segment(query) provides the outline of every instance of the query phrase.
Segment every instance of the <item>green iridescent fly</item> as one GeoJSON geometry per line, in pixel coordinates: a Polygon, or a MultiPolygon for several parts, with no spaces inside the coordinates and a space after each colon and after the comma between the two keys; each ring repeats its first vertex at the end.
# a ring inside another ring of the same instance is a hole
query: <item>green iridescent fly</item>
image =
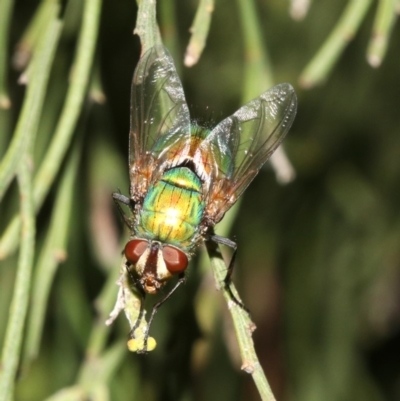
{"type": "MultiPolygon", "coordinates": [[[[126,266],[132,282],[141,295],[157,293],[173,275],[179,276],[176,285],[153,308],[149,324],[158,308],[182,283],[189,260],[199,245],[206,241],[212,241],[229,246],[236,251],[236,244],[231,240],[215,235],[213,228],[234,204],[281,142],[288,131],[295,117],[297,104],[294,90],[290,84],[279,84],[248,103],[216,126],[213,130],[207,130],[191,123],[189,113],[182,86],[171,57],[167,50],[161,45],[150,49],[141,57],[134,74],[131,96],[131,119],[129,153],[130,198],[117,193],[113,194],[115,201],[128,205],[132,213],[131,217],[122,214],[131,231],[131,238],[125,248],[126,266]]],[[[131,331],[132,338],[135,327],[131,331]]]]}

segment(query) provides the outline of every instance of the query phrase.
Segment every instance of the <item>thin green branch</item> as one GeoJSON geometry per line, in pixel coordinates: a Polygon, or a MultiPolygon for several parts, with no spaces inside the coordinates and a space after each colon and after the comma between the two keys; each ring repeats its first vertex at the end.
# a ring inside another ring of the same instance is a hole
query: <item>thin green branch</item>
{"type": "Polygon", "coordinates": [[[13,66],[18,70],[23,70],[27,65],[40,38],[41,34],[45,28],[49,20],[52,19],[53,12],[54,7],[59,7],[57,0],[42,0],[24,33],[17,45],[12,60],[13,66]]]}
{"type": "MultiPolygon", "coordinates": [[[[224,289],[223,294],[233,321],[242,361],[242,370],[251,374],[261,397],[262,401],[275,401],[275,398],[269,385],[268,381],[260,364],[255,350],[252,338],[252,333],[255,329],[255,325],[251,320],[249,315],[244,309],[233,302],[228,292],[224,288],[224,281],[226,274],[226,265],[222,258],[218,248],[214,243],[208,242],[207,249],[211,262],[212,271],[218,289],[224,289]]],[[[216,229],[219,235],[227,236],[239,210],[240,204],[240,200],[225,216],[223,220],[218,225],[216,229]]],[[[241,300],[233,283],[230,286],[232,292],[236,299],[241,300]]]]}
{"type": "MultiPolygon", "coordinates": [[[[100,16],[101,0],[86,0],[84,8],[83,20],[78,42],[78,46],[73,66],[73,72],[70,79],[70,84],[65,103],[51,143],[37,174],[34,181],[34,194],[35,212],[39,210],[46,196],[61,165],[60,160],[62,160],[69,146],[81,109],[87,89],[90,77],[91,66],[93,62],[95,46],[97,42],[98,28],[100,16]]],[[[16,247],[18,243],[18,237],[19,217],[16,215],[7,228],[4,235],[0,240],[0,259],[4,258],[10,254],[16,247]]]]}
{"type": "MultiPolygon", "coordinates": [[[[161,1],[159,4],[159,9],[161,24],[160,22],[163,40],[163,41],[170,52],[174,59],[178,59],[180,54],[180,48],[178,38],[177,26],[175,8],[175,2],[170,1],[170,2],[161,1]]],[[[179,74],[179,63],[176,67],[179,74]]]]}
{"type": "Polygon", "coordinates": [[[378,8],[377,10],[371,37],[367,52],[367,60],[372,67],[379,67],[386,53],[391,32],[397,17],[396,12],[396,0],[380,0],[378,3],[378,8]]]}
{"type": "Polygon", "coordinates": [[[2,133],[0,136],[0,160],[1,160],[3,156],[4,156],[10,140],[12,132],[12,126],[11,128],[12,120],[12,114],[9,110],[3,109],[0,108],[0,132],[2,133]]]}
{"type": "MultiPolygon", "coordinates": [[[[244,33],[246,58],[245,63],[245,79],[243,91],[243,100],[247,101],[258,95],[260,91],[260,86],[266,89],[273,85],[273,77],[272,68],[262,38],[261,30],[254,3],[247,0],[238,0],[239,12],[244,33]]],[[[255,327],[247,312],[233,302],[228,292],[223,290],[224,297],[233,320],[236,335],[242,360],[242,369],[252,375],[262,400],[274,401],[275,399],[256,354],[252,337],[252,332],[255,327]]],[[[226,265],[214,243],[207,243],[207,249],[210,257],[212,269],[217,286],[224,282],[226,274],[226,265]]],[[[223,236],[227,236],[242,202],[239,200],[218,225],[216,231],[223,236]]],[[[230,287],[235,297],[240,299],[232,282],[230,287]]]]}
{"type": "Polygon", "coordinates": [[[140,38],[141,44],[142,45],[141,54],[142,56],[149,49],[157,44],[161,44],[162,42],[156,19],[156,1],[137,0],[138,8],[137,23],[133,34],[137,34],[140,38]]]}
{"type": "Polygon", "coordinates": [[[45,399],[45,401],[81,401],[86,398],[84,392],[80,386],[70,386],[72,387],[64,388],[62,389],[57,392],[51,396],[45,399]]]}
{"type": "Polygon", "coordinates": [[[79,385],[84,389],[88,399],[105,399],[103,398],[99,398],[91,397],[98,392],[102,392],[107,388],[106,385],[115,374],[117,369],[120,367],[123,360],[126,356],[126,345],[124,341],[118,341],[102,353],[101,357],[97,358],[93,358],[92,355],[88,355],[82,370],[81,369],[79,380],[79,385]]]}
{"type": "Polygon", "coordinates": [[[90,83],[88,94],[89,94],[90,99],[99,104],[104,104],[106,101],[106,96],[104,92],[101,79],[100,62],[98,59],[97,61],[95,61],[93,70],[92,79],[90,83]]]}
{"type": "Polygon", "coordinates": [[[31,276],[34,254],[34,245],[35,227],[32,184],[31,169],[31,155],[25,154],[19,167],[18,176],[19,187],[21,203],[21,247],[13,296],[10,307],[9,320],[7,327],[5,340],[2,353],[0,383],[0,401],[8,401],[13,399],[14,382],[18,366],[25,320],[27,312],[31,280],[31,276]]]}
{"type": "Polygon", "coordinates": [[[98,316],[93,325],[86,351],[86,357],[79,370],[77,377],[77,384],[59,391],[45,400],[47,401],[59,401],[66,400],[70,401],[86,399],[99,399],[103,400],[104,396],[108,394],[108,383],[117,371],[126,355],[126,345],[124,341],[119,341],[105,351],[109,329],[104,323],[110,310],[115,300],[115,283],[119,274],[119,270],[114,268],[115,264],[110,266],[108,278],[101,293],[95,303],[98,312],[98,316]]]}
{"type": "MultiPolygon", "coordinates": [[[[241,307],[232,300],[228,291],[224,290],[223,294],[233,321],[234,327],[242,361],[241,369],[251,374],[261,397],[262,401],[276,401],[256,354],[252,337],[252,333],[255,329],[255,325],[251,320],[248,313],[241,307]]],[[[221,285],[224,281],[226,274],[226,266],[216,245],[211,242],[207,242],[207,250],[209,254],[213,273],[217,286],[224,288],[224,284],[221,285]]],[[[232,283],[230,283],[231,290],[236,299],[240,300],[236,289],[232,283]]]]}
{"type": "Polygon", "coordinates": [[[267,51],[267,48],[263,42],[261,25],[257,13],[255,4],[253,0],[237,0],[239,10],[239,14],[244,37],[245,53],[245,82],[243,90],[242,100],[246,102],[260,94],[260,89],[265,90],[273,86],[274,82],[272,68],[267,51]]]}
{"type": "Polygon", "coordinates": [[[115,302],[116,283],[120,274],[118,269],[114,267],[119,263],[117,262],[110,266],[108,278],[95,302],[96,309],[98,317],[93,326],[89,339],[86,353],[92,357],[98,357],[104,349],[109,331],[109,327],[106,326],[105,322],[115,302]]]}
{"type": "Polygon", "coordinates": [[[0,108],[5,109],[10,108],[11,104],[8,94],[7,85],[6,86],[7,77],[8,53],[7,49],[8,45],[9,29],[11,19],[11,15],[13,7],[13,0],[2,0],[0,3],[0,108]]]}
{"type": "MultiPolygon", "coordinates": [[[[233,320],[243,362],[242,369],[252,374],[262,399],[270,401],[275,400],[273,396],[260,364],[255,353],[254,347],[251,336],[254,325],[251,321],[247,313],[241,308],[237,306],[232,306],[232,301],[228,293],[224,290],[224,296],[228,304],[233,320]]],[[[143,43],[149,44],[148,36],[157,31],[157,29],[151,25],[156,23],[155,16],[155,5],[150,2],[141,1],[142,9],[138,16],[137,29],[134,31],[139,34],[143,43]],[[144,4],[148,4],[147,14],[143,14],[144,4]],[[144,15],[147,17],[145,20],[144,15]]],[[[226,266],[217,250],[217,246],[213,243],[208,243],[207,246],[213,268],[213,272],[217,283],[223,282],[226,272],[226,266]]],[[[248,2],[241,2],[242,10],[246,15],[246,20],[255,23],[255,10],[248,6],[248,2]]],[[[257,47],[251,47],[251,40],[257,40],[258,32],[257,28],[255,31],[246,25],[249,48],[259,50],[257,47]]],[[[233,211],[225,224],[226,231],[234,218],[235,211],[233,211]]],[[[238,297],[236,290],[232,284],[231,289],[236,297],[238,297]]],[[[259,59],[260,52],[256,52],[257,58],[259,59]]],[[[259,40],[258,47],[262,47],[259,40]]]]}
{"type": "Polygon", "coordinates": [[[18,234],[20,227],[20,215],[15,215],[5,230],[0,240],[0,260],[4,259],[10,255],[17,247],[19,239],[18,234]]]}
{"type": "Polygon", "coordinates": [[[186,50],[184,62],[185,66],[190,67],[197,63],[204,49],[206,42],[208,34],[211,21],[212,14],[214,10],[214,0],[200,0],[200,1],[195,17],[194,21],[190,29],[190,31],[192,34],[188,45],[186,50]]]}
{"type": "Polygon", "coordinates": [[[87,358],[84,365],[84,373],[81,377],[78,384],[70,387],[64,388],[46,399],[45,401],[80,401],[84,399],[89,399],[95,401],[109,400],[110,398],[107,382],[114,376],[116,371],[120,366],[123,359],[126,355],[125,345],[121,342],[117,342],[112,346],[99,358],[87,358]]]}
{"type": "MultiPolygon", "coordinates": [[[[263,43],[262,33],[262,29],[259,18],[257,16],[255,5],[252,0],[238,0],[239,13],[245,40],[245,76],[242,97],[244,103],[260,95],[260,91],[268,89],[274,85],[272,66],[268,55],[267,48],[263,43]]],[[[291,182],[295,177],[295,171],[283,148],[281,146],[272,156],[270,161],[275,173],[278,182],[284,184],[291,182]]]]}
{"type": "Polygon", "coordinates": [[[334,66],[346,46],[353,38],[365,16],[368,9],[371,4],[371,0],[351,0],[348,4],[336,26],[313,59],[309,62],[301,74],[299,80],[300,85],[305,88],[310,88],[320,83],[325,80],[334,66]]]}
{"type": "Polygon", "coordinates": [[[90,74],[94,56],[94,52],[97,41],[99,23],[101,6],[101,0],[86,0],[84,8],[82,26],[78,41],[77,53],[74,62],[70,79],[70,85],[60,119],[57,125],[53,139],[37,174],[34,183],[34,195],[35,205],[41,205],[60,167],[60,160],[62,160],[70,143],[84,100],[90,78],[90,74]]]}
{"type": "Polygon", "coordinates": [[[18,177],[21,200],[21,249],[13,298],[11,303],[10,314],[2,356],[2,373],[0,383],[0,400],[7,401],[12,398],[15,377],[18,365],[25,319],[26,318],[30,288],[34,249],[34,238],[35,230],[32,179],[32,145],[40,114],[52,60],[61,29],[61,23],[56,18],[58,8],[54,6],[53,17],[48,23],[48,27],[45,32],[33,60],[32,79],[32,88],[28,93],[26,103],[34,110],[30,110],[24,105],[23,113],[25,120],[18,124],[17,131],[23,128],[30,130],[29,135],[23,138],[26,143],[20,146],[20,151],[18,155],[18,177]]]}
{"type": "Polygon", "coordinates": [[[80,149],[76,148],[69,161],[60,184],[52,214],[50,227],[47,233],[43,248],[39,256],[35,270],[35,276],[33,281],[32,306],[29,316],[26,344],[25,357],[27,362],[37,356],[39,349],[48,297],[56,271],[60,263],[65,260],[68,240],[69,225],[71,217],[74,189],[80,153],[80,149]]]}
{"type": "Polygon", "coordinates": [[[58,6],[54,6],[52,10],[52,17],[48,22],[48,26],[39,45],[37,55],[34,59],[28,77],[28,88],[19,120],[17,125],[10,145],[0,165],[0,201],[15,175],[21,159],[21,155],[25,153],[28,145],[33,143],[38,126],[48,82],[51,67],[61,30],[61,23],[57,19],[58,6]]]}

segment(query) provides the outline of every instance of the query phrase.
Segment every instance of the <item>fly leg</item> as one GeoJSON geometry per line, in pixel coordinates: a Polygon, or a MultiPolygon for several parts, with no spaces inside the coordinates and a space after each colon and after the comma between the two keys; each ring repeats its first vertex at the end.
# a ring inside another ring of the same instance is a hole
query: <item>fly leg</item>
{"type": "Polygon", "coordinates": [[[233,253],[231,259],[227,268],[227,272],[224,281],[224,288],[228,293],[233,302],[244,310],[248,313],[250,313],[247,307],[243,303],[243,302],[238,299],[233,292],[230,285],[232,280],[231,280],[233,272],[237,251],[237,244],[233,241],[227,238],[217,235],[213,233],[209,236],[209,240],[217,244],[221,244],[233,249],[233,253]]]}
{"type": "Polygon", "coordinates": [[[117,206],[118,210],[124,221],[127,226],[132,230],[132,223],[128,217],[125,214],[122,208],[121,207],[120,203],[122,203],[130,207],[131,211],[133,207],[131,199],[115,191],[112,195],[114,201],[117,206]]]}
{"type": "Polygon", "coordinates": [[[117,201],[129,206],[131,205],[131,199],[128,197],[118,192],[115,192],[112,194],[114,201],[117,201]]]}
{"type": "Polygon", "coordinates": [[[184,273],[180,273],[178,277],[179,277],[178,281],[172,289],[158,302],[153,306],[151,314],[148,322],[147,325],[144,336],[144,345],[143,349],[140,353],[146,353],[147,351],[147,343],[149,335],[150,326],[153,320],[155,315],[160,307],[164,304],[177,289],[181,284],[185,282],[185,278],[184,273]]]}

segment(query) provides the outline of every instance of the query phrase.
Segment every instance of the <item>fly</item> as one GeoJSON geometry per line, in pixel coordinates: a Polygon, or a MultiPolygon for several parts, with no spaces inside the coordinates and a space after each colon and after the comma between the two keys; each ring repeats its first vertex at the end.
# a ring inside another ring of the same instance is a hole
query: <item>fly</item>
{"type": "MultiPolygon", "coordinates": [[[[142,297],[142,306],[145,294],[155,294],[174,276],[178,277],[176,284],[153,308],[145,335],[144,352],[151,322],[157,310],[184,281],[186,268],[197,248],[207,240],[232,247],[234,251],[225,282],[228,286],[237,245],[234,241],[215,234],[213,228],[235,203],[285,137],[295,117],[297,105],[296,95],[291,85],[286,83],[277,85],[242,107],[211,130],[194,125],[191,121],[182,86],[170,54],[162,45],[151,47],[141,58],[134,73],[131,91],[131,111],[129,153],[130,197],[115,192],[113,196],[131,233],[131,237],[125,247],[126,268],[131,281],[142,297]],[[118,201],[130,207],[131,216],[124,215],[118,201]]],[[[132,339],[143,314],[143,306],[140,315],[130,334],[132,339]]]]}

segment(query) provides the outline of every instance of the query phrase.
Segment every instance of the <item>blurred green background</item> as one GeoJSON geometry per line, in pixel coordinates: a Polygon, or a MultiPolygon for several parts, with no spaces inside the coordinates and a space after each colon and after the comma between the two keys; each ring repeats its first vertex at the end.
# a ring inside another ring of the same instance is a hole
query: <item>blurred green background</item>
{"type": "MultiPolygon", "coordinates": [[[[307,90],[298,83],[301,75],[335,27],[349,2],[334,0],[314,1],[304,19],[296,20],[289,15],[290,2],[275,0],[248,1],[255,9],[256,24],[244,20],[243,1],[216,0],[205,49],[197,65],[187,69],[182,63],[198,1],[159,1],[159,23],[164,42],[173,54],[194,119],[216,123],[238,109],[250,92],[254,97],[269,88],[262,86],[263,81],[289,82],[296,88],[299,112],[283,146],[296,172],[295,180],[285,185],[279,184],[271,167],[263,169],[245,193],[228,236],[239,244],[234,281],[257,326],[253,341],[277,401],[395,401],[400,399],[400,102],[399,75],[400,27],[393,22],[387,53],[378,69],[370,67],[366,57],[381,2],[370,2],[359,29],[320,84],[307,90]],[[245,32],[253,27],[261,40],[266,68],[256,92],[248,86],[258,73],[248,73],[252,60],[245,32]]],[[[122,314],[110,329],[103,326],[117,293],[116,281],[124,242],[127,237],[110,194],[118,189],[128,195],[128,149],[130,81],[141,50],[138,37],[133,35],[137,10],[134,0],[103,0],[93,64],[88,70],[89,86],[62,154],[56,159],[57,169],[37,214],[33,286],[41,268],[48,285],[38,284],[36,297],[47,293],[43,332],[32,340],[35,289],[29,306],[15,388],[15,400],[185,400],[256,400],[260,399],[251,377],[241,371],[229,315],[212,279],[202,249],[190,268],[187,283],[158,312],[150,334],[159,342],[156,350],[146,355],[130,354],[125,345],[129,327],[122,314]],[[43,268],[47,245],[51,267],[43,268]]],[[[34,147],[34,176],[49,149],[67,96],[85,2],[72,0],[62,3],[60,13],[64,23],[55,54],[34,147]]],[[[21,73],[16,67],[15,52],[39,5],[56,1],[18,1],[11,8],[8,38],[3,31],[7,53],[0,63],[8,68],[3,77],[12,107],[0,109],[0,156],[5,155],[18,120],[26,89],[16,82],[21,73]]],[[[13,180],[0,204],[0,339],[4,341],[18,262],[18,250],[6,244],[6,231],[20,204],[17,181],[13,180]]],[[[38,46],[24,42],[27,54],[38,46]]],[[[155,301],[150,296],[148,307],[155,301]]]]}

